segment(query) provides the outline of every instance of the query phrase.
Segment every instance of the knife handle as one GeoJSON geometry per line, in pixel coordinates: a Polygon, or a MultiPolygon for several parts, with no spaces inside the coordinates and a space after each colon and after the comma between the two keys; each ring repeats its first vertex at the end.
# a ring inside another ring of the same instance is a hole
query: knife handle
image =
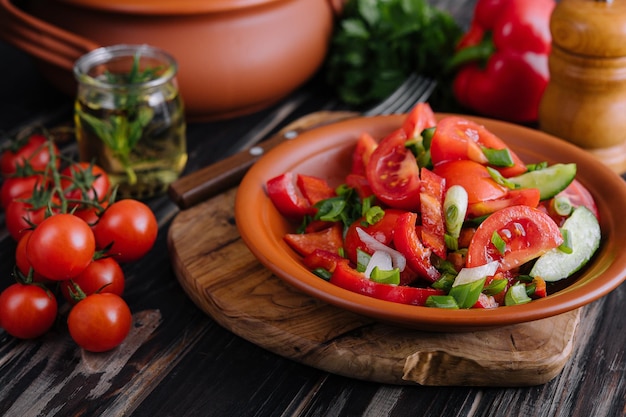
{"type": "Polygon", "coordinates": [[[344,111],[319,111],[302,117],[289,124],[279,132],[258,145],[239,152],[215,163],[200,169],[176,180],[168,188],[168,193],[171,200],[181,209],[187,209],[207,199],[238,185],[251,166],[263,155],[285,141],[296,137],[303,131],[326,124],[357,116],[357,113],[344,111]]]}

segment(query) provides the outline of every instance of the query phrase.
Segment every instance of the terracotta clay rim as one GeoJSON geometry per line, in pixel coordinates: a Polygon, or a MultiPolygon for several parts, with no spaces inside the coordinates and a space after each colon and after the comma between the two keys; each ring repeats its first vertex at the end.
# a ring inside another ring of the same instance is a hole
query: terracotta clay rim
{"type": "Polygon", "coordinates": [[[307,270],[293,251],[284,243],[280,231],[287,223],[277,212],[265,194],[264,185],[267,180],[288,170],[296,171],[309,161],[303,170],[316,171],[311,163],[322,165],[325,158],[332,164],[336,148],[352,149],[360,132],[367,131],[379,135],[399,127],[405,116],[381,116],[381,117],[353,119],[305,132],[299,138],[281,145],[260,159],[249,171],[238,189],[235,206],[235,217],[242,238],[259,261],[279,277],[299,290],[333,305],[367,316],[408,327],[433,331],[469,331],[526,322],[554,316],[580,307],[596,300],[614,289],[626,279],[626,253],[620,243],[626,233],[626,222],[621,221],[622,212],[626,204],[626,184],[623,179],[582,149],[539,131],[503,122],[471,117],[504,139],[527,162],[575,162],[578,166],[578,180],[591,191],[598,205],[603,238],[600,249],[581,277],[568,287],[545,298],[523,305],[498,308],[494,310],[449,310],[410,306],[374,299],[339,288],[317,277],[307,270]]]}
{"type": "Polygon", "coordinates": [[[102,11],[113,12],[128,14],[152,15],[182,15],[225,12],[267,5],[286,0],[173,0],[66,0],[57,0],[57,1],[79,7],[102,11]]]}

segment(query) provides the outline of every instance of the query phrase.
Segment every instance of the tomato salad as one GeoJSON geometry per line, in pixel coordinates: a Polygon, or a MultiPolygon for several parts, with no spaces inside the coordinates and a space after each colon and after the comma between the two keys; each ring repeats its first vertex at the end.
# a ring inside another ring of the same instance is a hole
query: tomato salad
{"type": "Polygon", "coordinates": [[[480,124],[460,116],[447,116],[438,121],[428,103],[420,103],[413,108],[399,128],[378,141],[366,132],[360,136],[353,151],[351,168],[342,185],[333,189],[325,179],[293,172],[286,172],[265,182],[267,194],[280,213],[300,225],[298,231],[283,236],[288,245],[302,256],[302,261],[312,272],[333,284],[357,293],[398,303],[441,308],[488,308],[521,304],[547,296],[550,283],[572,276],[588,262],[600,245],[600,232],[597,209],[592,196],[576,178],[576,164],[526,164],[496,135],[480,124]]]}

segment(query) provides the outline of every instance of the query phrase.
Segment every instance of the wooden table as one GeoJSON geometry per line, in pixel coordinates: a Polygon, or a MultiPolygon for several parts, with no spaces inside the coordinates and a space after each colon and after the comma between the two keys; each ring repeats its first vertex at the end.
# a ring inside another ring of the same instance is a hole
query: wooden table
{"type": "MultiPolygon", "coordinates": [[[[147,257],[126,267],[127,289],[125,296],[134,314],[136,326],[121,348],[102,355],[87,354],[75,346],[66,332],[59,330],[33,341],[18,341],[0,330],[0,415],[15,416],[57,415],[114,416],[322,416],[393,416],[416,415],[439,416],[626,416],[626,314],[626,286],[622,285],[607,296],[583,309],[572,356],[558,376],[546,384],[521,388],[446,387],[386,385],[334,375],[273,354],[225,330],[195,305],[179,285],[170,262],[167,245],[168,229],[179,210],[167,195],[147,201],[159,218],[160,231],[156,245],[147,257]]],[[[0,131],[11,134],[23,126],[34,123],[56,124],[71,123],[72,99],[58,93],[42,79],[29,57],[12,46],[0,42],[0,131]]],[[[259,124],[271,109],[229,121],[190,124],[188,129],[189,163],[185,172],[192,172],[232,152],[234,140],[259,124]]],[[[0,237],[0,290],[10,285],[15,245],[2,226],[0,237]]],[[[307,101],[285,122],[322,107],[329,97],[328,91],[316,88],[307,101]]],[[[464,22],[468,20],[472,2],[440,2],[464,22]]]]}

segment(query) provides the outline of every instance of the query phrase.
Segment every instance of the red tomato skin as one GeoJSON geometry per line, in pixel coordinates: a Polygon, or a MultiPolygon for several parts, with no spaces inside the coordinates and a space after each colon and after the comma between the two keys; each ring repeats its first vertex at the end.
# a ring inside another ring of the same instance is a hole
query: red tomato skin
{"type": "Polygon", "coordinates": [[[92,352],[103,352],[108,351],[120,345],[124,340],[130,331],[132,323],[132,317],[130,309],[124,300],[116,294],[108,293],[99,293],[88,296],[76,304],[70,312],[67,320],[69,333],[74,341],[85,350],[92,352]]]}
{"type": "MultiPolygon", "coordinates": [[[[27,229],[19,240],[17,244],[15,253],[16,261],[16,266],[20,272],[25,276],[27,276],[31,270],[32,266],[29,261],[27,255],[26,251],[28,242],[33,231],[27,229]]],[[[45,283],[51,282],[52,281],[33,270],[33,278],[32,276],[34,282],[45,283]]]]}
{"type": "Polygon", "coordinates": [[[351,174],[366,176],[366,169],[372,154],[378,145],[375,139],[367,132],[363,132],[357,141],[356,147],[353,153],[352,161],[351,174]]]}
{"type": "Polygon", "coordinates": [[[390,207],[412,211],[419,211],[419,198],[420,184],[419,169],[415,157],[410,150],[405,147],[407,137],[404,129],[398,129],[383,139],[371,155],[366,171],[366,176],[372,190],[378,199],[390,207]]]}
{"type": "Polygon", "coordinates": [[[347,229],[344,240],[344,245],[346,256],[353,264],[357,264],[357,249],[363,250],[371,255],[372,253],[360,239],[356,230],[357,228],[361,228],[377,240],[386,245],[390,245],[393,240],[395,224],[397,219],[405,211],[393,209],[386,209],[383,218],[375,224],[366,226],[363,225],[364,217],[356,221],[347,229]]]}
{"type": "Polygon", "coordinates": [[[348,262],[346,258],[341,257],[337,252],[333,252],[321,249],[317,249],[306,255],[303,259],[303,264],[310,270],[314,270],[320,268],[322,268],[332,273],[335,269],[338,263],[344,262],[348,262]]]}
{"type": "MultiPolygon", "coordinates": [[[[46,137],[40,134],[33,134],[28,139],[25,145],[16,151],[8,150],[4,151],[0,157],[0,172],[2,176],[7,177],[16,173],[18,165],[23,166],[27,159],[33,170],[43,172],[51,159],[46,137]]],[[[60,154],[57,147],[53,142],[52,148],[56,155],[60,154]]],[[[57,159],[57,168],[59,164],[59,159],[57,159]]]]}
{"type": "Polygon", "coordinates": [[[60,284],[61,292],[70,305],[74,305],[79,301],[72,297],[71,293],[76,291],[74,284],[78,286],[85,295],[90,295],[97,292],[102,293],[112,293],[122,297],[125,287],[125,276],[121,267],[117,261],[110,257],[97,259],[90,263],[84,271],[70,281],[64,281],[60,284]]]}
{"type": "MultiPolygon", "coordinates": [[[[64,168],[61,172],[61,186],[67,199],[78,200],[84,199],[101,202],[106,201],[110,188],[110,181],[108,175],[101,167],[85,162],[76,162],[64,168]],[[71,178],[76,177],[80,179],[86,175],[96,177],[91,184],[84,184],[90,188],[84,192],[87,194],[84,197],[81,190],[74,187],[71,178]]],[[[76,203],[72,202],[67,205],[71,208],[81,206],[76,203]]]]}
{"type": "Polygon", "coordinates": [[[466,264],[467,267],[474,267],[483,265],[492,261],[500,261],[499,271],[506,271],[516,268],[529,261],[560,245],[563,239],[557,224],[543,211],[530,207],[521,205],[508,207],[498,211],[488,217],[477,229],[469,245],[466,264]],[[504,255],[501,254],[491,241],[494,232],[498,232],[507,245],[504,255]]]}
{"type": "Polygon", "coordinates": [[[524,205],[534,208],[538,207],[540,200],[540,193],[539,189],[530,188],[526,189],[522,189],[508,190],[506,195],[498,199],[468,204],[467,217],[479,217],[490,214],[507,207],[518,205],[524,205]]]}
{"type": "Polygon", "coordinates": [[[301,255],[304,256],[308,255],[317,249],[327,250],[326,251],[338,253],[343,246],[342,226],[338,222],[329,227],[318,231],[307,233],[300,233],[286,234],[284,237],[285,242],[293,249],[301,255]]]}
{"type": "Polygon", "coordinates": [[[405,212],[397,218],[394,229],[393,238],[395,248],[399,251],[406,257],[408,266],[420,276],[430,282],[434,282],[440,277],[440,273],[432,264],[430,258],[432,250],[426,247],[419,238],[416,230],[417,214],[410,212],[405,212]]]}
{"type": "Polygon", "coordinates": [[[346,261],[342,263],[338,263],[330,279],[330,283],[347,290],[363,295],[391,302],[421,306],[425,305],[426,299],[431,295],[444,295],[443,291],[430,288],[420,288],[397,285],[399,286],[378,283],[366,278],[364,274],[350,267],[346,261]]]}
{"type": "Polygon", "coordinates": [[[420,137],[422,132],[425,129],[436,126],[437,122],[435,115],[429,104],[425,102],[421,102],[416,104],[408,114],[403,123],[402,128],[405,132],[408,138],[420,137]]]}
{"type": "Polygon", "coordinates": [[[25,177],[13,177],[5,179],[0,190],[0,200],[2,207],[6,209],[11,202],[17,198],[25,194],[32,195],[33,191],[36,187],[44,185],[44,179],[42,175],[37,174],[25,177]]]}
{"type": "Polygon", "coordinates": [[[287,172],[276,177],[272,178],[266,182],[266,191],[275,208],[284,216],[291,219],[300,220],[306,215],[311,215],[315,214],[315,210],[308,201],[302,194],[296,184],[296,175],[291,172],[287,172]]]}
{"type": "Polygon", "coordinates": [[[93,229],[98,249],[104,249],[110,245],[109,254],[121,263],[136,261],[140,259],[153,248],[158,232],[158,225],[155,215],[147,205],[139,201],[131,199],[124,199],[111,204],[104,212],[93,229]]]}
{"type": "Polygon", "coordinates": [[[446,186],[445,179],[439,176],[426,168],[422,168],[421,172],[422,184],[422,190],[420,194],[420,205],[422,226],[421,231],[422,242],[427,246],[431,248],[436,255],[445,260],[447,253],[447,248],[445,242],[445,222],[443,210],[444,191],[446,186]]]}
{"type": "Polygon", "coordinates": [[[81,219],[70,214],[61,213],[49,217],[36,227],[27,244],[27,257],[35,271],[52,280],[61,281],[70,279],[80,274],[92,261],[95,251],[96,243],[94,234],[89,226],[81,219]]]}
{"type": "Polygon", "coordinates": [[[437,175],[445,179],[446,189],[456,185],[462,186],[468,192],[468,204],[476,203],[503,198],[507,193],[509,189],[496,183],[490,175],[485,166],[470,160],[458,160],[442,163],[434,167],[433,172],[437,175]]]}
{"type": "MultiPolygon", "coordinates": [[[[46,217],[46,207],[34,208],[30,203],[23,201],[31,197],[33,191],[29,191],[19,196],[9,204],[5,212],[5,223],[8,231],[15,241],[19,241],[23,235],[27,230],[32,229],[32,225],[38,225],[44,221],[46,217]]],[[[52,206],[60,202],[56,197],[52,197],[51,213],[59,212],[57,208],[52,207],[52,206]]]]}
{"type": "Polygon", "coordinates": [[[300,174],[297,174],[296,183],[302,194],[307,200],[311,206],[323,200],[337,196],[335,190],[330,186],[326,180],[318,177],[300,174]]]}
{"type": "Polygon", "coordinates": [[[8,333],[16,338],[25,339],[32,339],[43,335],[52,327],[55,321],[58,309],[57,302],[54,296],[46,290],[38,285],[15,283],[5,289],[0,295],[0,326],[8,333]]]}
{"type": "Polygon", "coordinates": [[[481,145],[488,148],[497,149],[509,149],[514,163],[512,167],[493,167],[506,177],[516,176],[526,172],[527,168],[521,159],[497,136],[479,124],[460,116],[448,116],[439,121],[431,143],[431,158],[435,166],[445,162],[468,159],[486,166],[487,160],[480,148],[481,145]]]}

